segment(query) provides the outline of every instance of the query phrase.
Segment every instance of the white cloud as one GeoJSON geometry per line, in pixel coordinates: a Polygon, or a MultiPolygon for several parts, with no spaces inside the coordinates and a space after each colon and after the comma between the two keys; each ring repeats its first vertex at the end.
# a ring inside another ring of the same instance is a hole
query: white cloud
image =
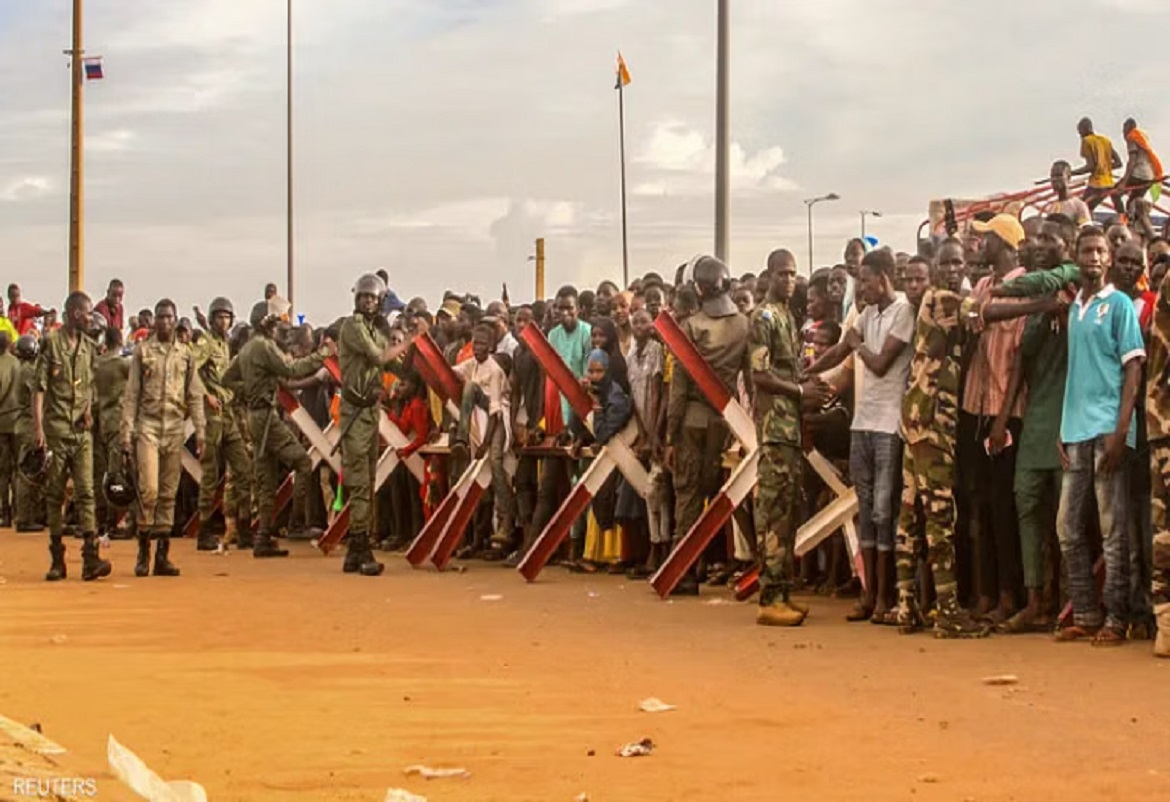
{"type": "Polygon", "coordinates": [[[15,202],[33,199],[50,194],[53,188],[53,183],[49,178],[42,176],[28,176],[13,180],[0,187],[0,201],[15,202]]]}
{"type": "Polygon", "coordinates": [[[137,137],[135,132],[127,129],[116,129],[110,131],[88,135],[85,140],[86,152],[116,152],[129,150],[137,137]]]}
{"type": "MultiPolygon", "coordinates": [[[[657,124],[644,149],[633,161],[640,169],[638,182],[633,186],[632,194],[649,197],[666,196],[706,195],[712,193],[716,159],[715,146],[697,130],[680,121],[673,120],[657,124]]],[[[739,142],[732,142],[729,147],[729,176],[732,190],[744,193],[758,193],[788,191],[797,188],[795,183],[779,174],[779,169],[786,161],[783,149],[778,146],[763,148],[749,154],[739,142]]]]}

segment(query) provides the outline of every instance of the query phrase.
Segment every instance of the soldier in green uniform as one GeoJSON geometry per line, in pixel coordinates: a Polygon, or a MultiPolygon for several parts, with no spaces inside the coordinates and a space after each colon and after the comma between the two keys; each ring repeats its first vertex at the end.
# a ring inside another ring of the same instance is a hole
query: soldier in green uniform
{"type": "MultiPolygon", "coordinates": [[[[120,435],[122,404],[128,378],[131,360],[122,353],[122,332],[118,329],[111,327],[106,329],[104,334],[105,352],[96,359],[95,380],[98,414],[97,418],[101,444],[95,451],[97,455],[94,476],[99,477],[107,474],[119,475],[123,469],[120,435]]],[[[111,536],[117,527],[119,511],[114,505],[106,503],[105,517],[99,517],[99,531],[111,536]]],[[[137,528],[132,515],[131,528],[137,528]]]]}
{"type": "MultiPolygon", "coordinates": [[[[17,443],[18,459],[30,449],[33,443],[32,406],[36,369],[36,362],[39,352],[39,341],[32,334],[19,337],[14,350],[20,364],[16,387],[17,401],[17,415],[14,429],[17,443]]],[[[18,471],[15,488],[16,503],[15,528],[18,533],[43,532],[46,514],[42,484],[30,482],[18,471]]]]}
{"type": "Polygon", "coordinates": [[[231,361],[231,351],[227,337],[234,321],[234,309],[229,299],[217,296],[209,305],[210,327],[195,347],[197,369],[207,394],[205,400],[206,438],[201,462],[202,470],[199,498],[200,527],[197,544],[198,550],[215,550],[218,544],[210,529],[213,507],[221,476],[221,465],[226,464],[232,475],[230,499],[225,497],[224,510],[238,510],[237,526],[241,531],[250,530],[251,462],[236,416],[233,393],[222,381],[231,361]]]}
{"type": "Polygon", "coordinates": [[[283,304],[274,298],[254,305],[249,316],[254,333],[223,376],[223,383],[242,399],[249,409],[248,424],[254,446],[254,485],[259,504],[260,532],[253,545],[253,556],[259,558],[288,556],[287,550],[278,547],[275,541],[275,498],[280,466],[284,464],[306,475],[311,470],[311,461],[306,451],[281,420],[276,392],[282,380],[307,376],[317,370],[332,351],[331,346],[301,359],[294,360],[282,351],[274,339],[283,304]]]}
{"type": "Polygon", "coordinates": [[[345,320],[340,329],[338,347],[342,380],[340,410],[342,473],[350,511],[350,523],[343,572],[374,576],[382,573],[383,565],[374,558],[369,535],[374,525],[374,479],[379,450],[379,418],[383,368],[403,355],[410,347],[409,343],[390,345],[388,327],[380,313],[380,306],[387,289],[380,276],[369,274],[360,277],[354,288],[354,315],[345,320]]]}
{"type": "Polygon", "coordinates": [[[204,389],[195,368],[195,360],[190,348],[176,337],[177,314],[174,302],[164,298],[155,305],[154,330],[150,337],[138,344],[134,354],[123,399],[120,432],[122,453],[136,456],[138,496],[138,556],[135,575],[143,578],[150,572],[150,545],[152,539],[157,541],[153,570],[154,576],[179,576],[179,569],[169,561],[169,542],[174,523],[175,502],[182,470],[181,455],[186,440],[185,421],[189,416],[195,428],[196,451],[202,453],[205,431],[203,403],[204,389]]]}
{"type": "Polygon", "coordinates": [[[765,301],[752,314],[748,348],[753,382],[757,393],[754,407],[759,445],[758,486],[755,509],[758,550],[762,564],[757,624],[775,626],[798,626],[808,613],[808,606],[790,599],[793,582],[793,565],[796,529],[802,517],[801,405],[817,410],[828,400],[829,392],[823,378],[801,383],[799,373],[800,341],[789,303],[796,286],[795,260],[787,250],[773,251],[761,282],[767,287],[765,301]]]}
{"type": "Polygon", "coordinates": [[[934,286],[925,293],[918,312],[909,383],[902,404],[902,427],[904,442],[902,496],[896,539],[897,583],[899,592],[898,625],[904,634],[921,628],[923,618],[917,600],[917,563],[923,531],[937,598],[934,632],[937,637],[979,637],[988,630],[962,609],[958,601],[953,534],[957,514],[953,490],[957,481],[955,451],[964,332],[958,316],[962,299],[959,294],[965,275],[962,244],[950,239],[939,248],[934,274],[934,286]]]}
{"type": "Polygon", "coordinates": [[[1148,435],[1151,454],[1152,513],[1154,537],[1152,559],[1152,600],[1157,625],[1154,652],[1157,657],[1170,658],[1170,273],[1161,283],[1147,347],[1149,358],[1146,406],[1148,435]]]}
{"type": "MultiPolygon", "coordinates": [[[[673,536],[676,543],[687,534],[702,513],[704,505],[719,492],[723,451],[728,444],[729,427],[684,369],[673,373],[667,412],[667,439],[666,462],[673,472],[676,495],[676,528],[673,536]]],[[[730,275],[727,266],[714,257],[703,256],[694,261],[693,278],[701,303],[700,311],[682,323],[682,329],[731,394],[735,393],[739,374],[750,374],[747,345],[750,322],[738,310],[729,295],[730,275]]],[[[681,595],[698,595],[698,583],[693,571],[679,581],[674,593],[681,595]]]]}
{"type": "Polygon", "coordinates": [[[91,435],[93,390],[94,346],[85,332],[89,326],[93,305],[85,293],[74,291],[65,302],[63,327],[46,335],[37,363],[32,402],[33,448],[47,448],[51,455],[45,492],[48,507],[51,565],[45,580],[56,581],[66,578],[65,548],[62,538],[66,483],[72,477],[74,502],[83,536],[83,580],[88,581],[109,575],[112,565],[100,557],[97,544],[92,462],[93,452],[91,435]]]}
{"type": "Polygon", "coordinates": [[[18,454],[15,427],[18,414],[20,365],[19,361],[11,352],[12,343],[7,332],[0,330],[0,527],[7,528],[11,526],[13,517],[15,479],[18,454]]]}

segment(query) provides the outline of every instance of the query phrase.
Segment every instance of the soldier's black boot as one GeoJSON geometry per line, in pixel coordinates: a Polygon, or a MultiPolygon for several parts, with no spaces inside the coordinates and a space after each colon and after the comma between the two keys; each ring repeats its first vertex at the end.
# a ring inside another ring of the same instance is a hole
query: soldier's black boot
{"type": "Polygon", "coordinates": [[[83,563],[82,574],[83,581],[89,581],[108,576],[112,570],[112,566],[110,562],[100,558],[99,545],[93,533],[84,534],[84,540],[82,550],[83,563]]]}
{"type": "Polygon", "coordinates": [[[149,575],[151,550],[150,539],[150,533],[139,531],[137,535],[138,547],[137,558],[135,568],[135,577],[145,577],[149,575]]]}
{"type": "Polygon", "coordinates": [[[362,563],[362,551],[357,539],[357,534],[351,531],[346,535],[346,545],[347,549],[343,564],[343,573],[355,573],[359,571],[362,563]]]}
{"type": "Polygon", "coordinates": [[[368,535],[361,533],[358,536],[358,543],[356,544],[359,550],[359,573],[364,576],[377,576],[382,574],[384,570],[384,566],[381,562],[377,561],[373,553],[368,535]]]}
{"type": "Polygon", "coordinates": [[[210,521],[206,520],[201,520],[198,534],[196,547],[198,551],[216,551],[219,547],[219,542],[217,537],[211,532],[210,521]]]}
{"type": "Polygon", "coordinates": [[[278,558],[287,557],[289,553],[286,549],[280,548],[269,533],[263,532],[256,539],[253,549],[253,558],[278,558]]]}
{"type": "Polygon", "coordinates": [[[52,537],[50,541],[49,549],[51,557],[51,566],[45,577],[46,581],[50,582],[64,580],[67,574],[65,560],[65,545],[60,537],[52,537]]]}
{"type": "Polygon", "coordinates": [[[254,546],[254,537],[252,529],[252,523],[250,517],[242,514],[238,519],[237,528],[237,548],[241,550],[251,550],[254,546]]]}
{"type": "Polygon", "coordinates": [[[180,576],[180,569],[169,561],[169,551],[170,537],[165,535],[159,537],[156,548],[153,571],[153,575],[158,576],[180,576]]]}

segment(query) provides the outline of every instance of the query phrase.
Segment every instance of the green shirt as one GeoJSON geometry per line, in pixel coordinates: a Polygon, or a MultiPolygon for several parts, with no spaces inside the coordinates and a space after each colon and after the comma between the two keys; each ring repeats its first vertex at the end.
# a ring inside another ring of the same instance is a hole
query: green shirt
{"type": "Polygon", "coordinates": [[[359,406],[372,406],[376,403],[382,388],[382,358],[389,339],[363,315],[355,314],[342,323],[338,338],[338,356],[341,375],[343,400],[359,406]]]}
{"type": "MultiPolygon", "coordinates": [[[[232,400],[233,396],[232,390],[222,382],[231,361],[230,347],[226,339],[211,332],[205,332],[198,342],[192,346],[196,368],[206,393],[220,401],[222,407],[226,407],[232,400]]],[[[208,407],[205,409],[209,415],[221,414],[208,407]]]]}
{"type": "Polygon", "coordinates": [[[76,343],[70,343],[65,328],[50,331],[43,339],[36,370],[35,389],[44,395],[43,406],[43,425],[47,435],[66,437],[75,431],[75,425],[91,407],[94,391],[94,364],[96,353],[92,341],[81,333],[76,334],[76,343]]]}
{"type": "MultiPolygon", "coordinates": [[[[800,347],[792,314],[786,304],[765,303],[752,312],[748,348],[752,373],[767,373],[780,380],[794,383],[799,381],[799,359],[800,347]]],[[[801,445],[800,405],[798,399],[785,395],[770,395],[761,391],[757,395],[755,406],[758,436],[761,444],[774,444],[801,445]]]]}
{"type": "Polygon", "coordinates": [[[1018,357],[1022,362],[1023,378],[1027,385],[1028,403],[1023,417],[1016,464],[1018,468],[1033,470],[1049,470],[1061,468],[1058,445],[1060,434],[1067,368],[1068,346],[1067,332],[1056,316],[1046,313],[1030,316],[1026,322],[1018,357]]]}
{"type": "Polygon", "coordinates": [[[97,393],[98,423],[103,437],[116,436],[120,430],[122,402],[126,387],[131,361],[129,357],[123,356],[118,350],[98,356],[95,371],[95,385],[97,393]]]}
{"type": "Polygon", "coordinates": [[[15,423],[15,432],[20,438],[32,436],[32,400],[36,378],[36,361],[31,360],[19,364],[16,389],[17,399],[17,415],[15,423]]]}
{"type": "Polygon", "coordinates": [[[19,397],[18,386],[20,375],[20,363],[14,355],[8,352],[2,352],[0,356],[0,434],[11,434],[15,432],[16,421],[19,414],[19,397]]]}
{"type": "Polygon", "coordinates": [[[1007,297],[1036,297],[1048,295],[1063,289],[1070,283],[1079,285],[1081,281],[1080,269],[1074,263],[1065,263],[1057,267],[1047,270],[1030,272],[1002,284],[999,288],[1000,295],[1007,297]]]}
{"type": "Polygon", "coordinates": [[[273,405],[280,380],[311,375],[324,363],[324,356],[320,353],[311,354],[301,359],[290,359],[271,338],[261,335],[255,335],[245,345],[224,376],[224,383],[230,387],[236,383],[249,409],[267,408],[273,405]]]}

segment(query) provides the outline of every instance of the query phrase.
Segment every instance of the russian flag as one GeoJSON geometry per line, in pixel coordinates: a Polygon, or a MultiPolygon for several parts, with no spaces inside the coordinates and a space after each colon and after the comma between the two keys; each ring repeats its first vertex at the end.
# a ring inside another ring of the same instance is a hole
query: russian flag
{"type": "Polygon", "coordinates": [[[102,66],[100,59],[85,59],[83,63],[85,74],[87,80],[100,80],[104,78],[102,66]]]}

